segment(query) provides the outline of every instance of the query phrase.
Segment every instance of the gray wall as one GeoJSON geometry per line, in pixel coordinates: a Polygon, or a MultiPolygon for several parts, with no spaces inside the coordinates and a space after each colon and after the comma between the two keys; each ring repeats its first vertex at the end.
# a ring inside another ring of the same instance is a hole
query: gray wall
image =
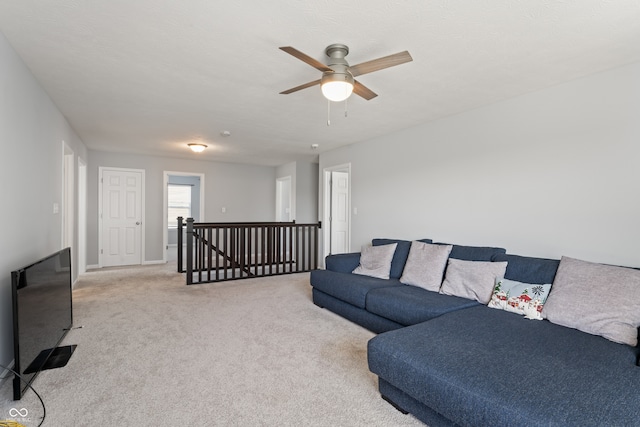
{"type": "MultiPolygon", "coordinates": [[[[291,162],[284,165],[279,166],[276,170],[276,179],[283,178],[290,176],[291,178],[291,220],[296,220],[297,210],[296,183],[297,182],[296,175],[297,171],[296,166],[296,162],[291,162]]],[[[278,185],[274,181],[274,186],[278,185]]]]}
{"type": "Polygon", "coordinates": [[[640,62],[625,67],[601,73],[365,142],[320,154],[320,169],[350,162],[352,169],[352,207],[357,208],[358,214],[352,216],[352,251],[376,237],[425,238],[462,244],[503,246],[512,253],[555,258],[565,255],[587,260],[640,267],[640,119],[640,62]]]}
{"type": "Polygon", "coordinates": [[[314,223],[318,221],[318,185],[319,175],[317,163],[300,162],[296,162],[296,221],[299,223],[314,223]]]}
{"type": "Polygon", "coordinates": [[[314,163],[299,161],[286,164],[277,168],[276,173],[276,178],[282,178],[287,176],[291,176],[291,182],[293,218],[298,223],[314,223],[318,221],[318,193],[319,167],[318,163],[314,163]]]}
{"type": "Polygon", "coordinates": [[[90,150],[88,169],[88,204],[87,261],[88,265],[98,265],[98,183],[99,167],[113,167],[145,170],[145,262],[155,262],[163,259],[163,171],[201,173],[205,175],[205,216],[203,221],[210,222],[251,221],[273,221],[275,217],[275,167],[234,164],[116,153],[90,150]],[[226,207],[226,213],[222,213],[222,207],[226,207]]]}
{"type": "MultiPolygon", "coordinates": [[[[62,209],[62,172],[63,140],[73,149],[76,181],[75,202],[77,207],[77,172],[78,156],[87,159],[86,148],[57,108],[0,32],[0,140],[2,154],[0,158],[0,176],[2,204],[0,211],[0,223],[4,225],[0,242],[0,343],[0,363],[6,366],[13,360],[11,295],[10,272],[31,263],[60,249],[62,240],[62,214],[53,214],[53,204],[57,202],[62,209]]],[[[74,251],[72,261],[74,268],[74,278],[77,277],[77,255],[74,251]]],[[[77,248],[77,225],[75,232],[77,248]]]]}

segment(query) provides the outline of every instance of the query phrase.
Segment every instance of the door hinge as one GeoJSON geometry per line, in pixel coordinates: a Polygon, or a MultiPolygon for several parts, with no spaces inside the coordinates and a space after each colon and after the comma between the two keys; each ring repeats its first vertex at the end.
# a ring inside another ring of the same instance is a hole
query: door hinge
{"type": "Polygon", "coordinates": [[[100,253],[101,254],[103,254],[103,250],[101,248],[100,253]]]}

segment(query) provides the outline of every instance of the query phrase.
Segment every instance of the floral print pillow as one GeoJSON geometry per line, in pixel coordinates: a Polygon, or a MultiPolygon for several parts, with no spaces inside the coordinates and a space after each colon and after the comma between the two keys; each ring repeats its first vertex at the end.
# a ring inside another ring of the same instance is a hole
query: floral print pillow
{"type": "Polygon", "coordinates": [[[544,304],[551,289],[552,284],[527,284],[503,278],[496,278],[495,284],[491,298],[488,304],[489,307],[508,311],[523,315],[528,319],[542,320],[541,314],[544,304]]]}

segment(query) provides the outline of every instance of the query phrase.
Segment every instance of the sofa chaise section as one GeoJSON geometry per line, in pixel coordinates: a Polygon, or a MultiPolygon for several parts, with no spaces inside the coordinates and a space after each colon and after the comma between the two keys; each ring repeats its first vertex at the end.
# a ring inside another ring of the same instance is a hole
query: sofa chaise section
{"type": "Polygon", "coordinates": [[[444,315],[426,322],[373,337],[368,344],[369,369],[379,376],[379,389],[384,397],[433,427],[442,425],[497,426],[568,426],[637,425],[640,418],[640,394],[636,391],[640,380],[640,368],[636,367],[637,348],[611,342],[599,336],[592,335],[544,321],[535,321],[501,310],[480,306],[444,315]]]}
{"type": "MultiPolygon", "coordinates": [[[[640,381],[640,369],[637,365],[639,348],[543,320],[530,320],[510,312],[481,305],[463,310],[455,311],[422,323],[379,335],[368,341],[368,358],[370,370],[379,376],[379,390],[383,397],[400,409],[409,412],[432,427],[453,425],[484,426],[622,426],[640,425],[640,395],[636,392],[640,381]]],[[[508,262],[504,278],[531,284],[554,283],[561,260],[545,259],[503,254],[494,259],[508,262]]],[[[592,302],[597,311],[597,301],[592,302]]]]}

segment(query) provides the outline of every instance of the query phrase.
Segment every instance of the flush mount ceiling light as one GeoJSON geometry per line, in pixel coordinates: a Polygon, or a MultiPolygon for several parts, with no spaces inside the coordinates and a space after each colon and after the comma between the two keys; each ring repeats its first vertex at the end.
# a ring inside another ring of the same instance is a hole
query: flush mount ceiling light
{"type": "Polygon", "coordinates": [[[207,145],[200,143],[189,143],[188,145],[193,152],[199,153],[205,150],[206,147],[207,149],[207,145]]]}

